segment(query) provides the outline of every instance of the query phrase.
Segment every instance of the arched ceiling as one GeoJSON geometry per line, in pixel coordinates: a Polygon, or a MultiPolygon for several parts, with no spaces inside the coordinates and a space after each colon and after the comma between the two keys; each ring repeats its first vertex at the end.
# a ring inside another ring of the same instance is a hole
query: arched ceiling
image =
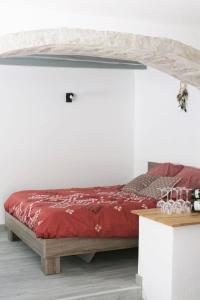
{"type": "Polygon", "coordinates": [[[88,56],[101,58],[122,59],[120,60],[136,61],[164,72],[182,81],[195,86],[200,89],[200,50],[193,48],[175,40],[170,39],[130,34],[132,33],[121,33],[117,32],[62,28],[60,29],[53,29],[33,31],[10,34],[0,37],[0,58],[13,57],[21,57],[38,54],[63,55],[69,55],[88,56]]]}

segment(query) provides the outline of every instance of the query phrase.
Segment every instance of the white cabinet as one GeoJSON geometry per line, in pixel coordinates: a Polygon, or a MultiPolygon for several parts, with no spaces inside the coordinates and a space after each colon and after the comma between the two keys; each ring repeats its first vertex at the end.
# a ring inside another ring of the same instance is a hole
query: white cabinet
{"type": "Polygon", "coordinates": [[[186,215],[172,216],[161,215],[156,209],[148,211],[142,212],[141,210],[136,212],[139,216],[139,256],[138,275],[142,277],[143,300],[200,300],[200,215],[194,214],[187,216],[186,215]]]}

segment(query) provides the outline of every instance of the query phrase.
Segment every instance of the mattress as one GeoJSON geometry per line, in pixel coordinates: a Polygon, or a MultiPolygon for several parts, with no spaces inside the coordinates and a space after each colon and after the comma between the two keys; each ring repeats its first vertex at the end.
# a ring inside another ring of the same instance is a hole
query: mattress
{"type": "Polygon", "coordinates": [[[144,209],[153,208],[157,205],[155,199],[148,197],[139,196],[133,193],[125,192],[121,191],[122,186],[116,186],[104,187],[82,188],[47,190],[32,190],[20,191],[12,194],[6,201],[4,205],[6,211],[35,232],[36,236],[42,238],[86,237],[138,237],[138,216],[131,214],[131,211],[135,209],[144,209]]]}

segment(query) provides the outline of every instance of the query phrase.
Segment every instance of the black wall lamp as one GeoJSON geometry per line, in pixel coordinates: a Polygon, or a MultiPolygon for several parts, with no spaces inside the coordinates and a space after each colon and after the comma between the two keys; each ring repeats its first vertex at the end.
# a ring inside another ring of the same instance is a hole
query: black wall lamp
{"type": "Polygon", "coordinates": [[[74,93],[66,93],[66,101],[67,103],[72,102],[74,97],[74,93]]]}

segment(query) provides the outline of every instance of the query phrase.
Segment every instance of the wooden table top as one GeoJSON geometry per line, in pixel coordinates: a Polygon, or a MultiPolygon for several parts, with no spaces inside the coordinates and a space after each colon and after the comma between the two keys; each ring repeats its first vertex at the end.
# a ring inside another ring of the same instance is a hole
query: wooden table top
{"type": "Polygon", "coordinates": [[[149,209],[135,210],[131,211],[131,213],[150,219],[169,226],[174,227],[178,227],[183,226],[200,224],[200,213],[182,214],[174,214],[170,215],[162,214],[159,209],[155,208],[157,209],[149,209]]]}

